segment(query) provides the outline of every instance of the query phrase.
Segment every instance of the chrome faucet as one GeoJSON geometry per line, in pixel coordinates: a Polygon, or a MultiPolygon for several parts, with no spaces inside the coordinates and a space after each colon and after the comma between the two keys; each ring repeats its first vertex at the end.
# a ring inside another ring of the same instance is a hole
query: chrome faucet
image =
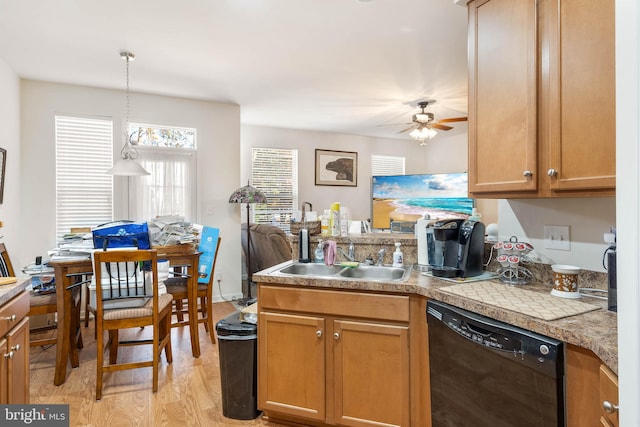
{"type": "Polygon", "coordinates": [[[349,240],[349,244],[350,242],[347,254],[342,247],[338,247],[337,250],[346,258],[350,261],[356,261],[355,252],[355,247],[353,242],[349,240]]]}
{"type": "Polygon", "coordinates": [[[383,259],[387,249],[383,248],[378,251],[378,260],[376,265],[378,266],[382,266],[383,264],[383,259]]]}

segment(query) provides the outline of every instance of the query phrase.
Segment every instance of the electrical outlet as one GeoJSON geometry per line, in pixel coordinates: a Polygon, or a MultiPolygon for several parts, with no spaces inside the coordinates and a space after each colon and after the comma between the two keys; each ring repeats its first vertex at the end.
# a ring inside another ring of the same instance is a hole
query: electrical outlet
{"type": "Polygon", "coordinates": [[[544,225],[544,247],[548,249],[552,249],[570,251],[571,249],[571,243],[569,231],[569,226],[550,226],[544,225]]]}
{"type": "Polygon", "coordinates": [[[222,274],[220,273],[216,273],[216,279],[217,281],[221,281],[222,279],[222,274]]]}

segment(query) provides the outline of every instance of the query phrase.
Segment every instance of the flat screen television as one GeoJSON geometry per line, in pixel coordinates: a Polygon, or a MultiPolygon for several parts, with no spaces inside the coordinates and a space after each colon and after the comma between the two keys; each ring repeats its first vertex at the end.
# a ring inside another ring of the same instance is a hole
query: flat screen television
{"type": "Polygon", "coordinates": [[[390,229],[392,221],[400,221],[415,222],[426,214],[432,219],[467,218],[471,215],[474,204],[473,199],[468,198],[468,184],[467,173],[443,173],[439,174],[428,174],[377,176],[372,176],[372,229],[390,229]]]}

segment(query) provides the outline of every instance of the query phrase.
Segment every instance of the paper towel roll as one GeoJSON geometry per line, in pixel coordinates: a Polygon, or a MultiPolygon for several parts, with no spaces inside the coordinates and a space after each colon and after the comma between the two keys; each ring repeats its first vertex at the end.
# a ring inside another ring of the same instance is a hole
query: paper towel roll
{"type": "Polygon", "coordinates": [[[418,219],[416,225],[417,248],[418,250],[418,264],[423,265],[428,265],[428,257],[427,234],[427,228],[432,220],[426,219],[418,219]]]}

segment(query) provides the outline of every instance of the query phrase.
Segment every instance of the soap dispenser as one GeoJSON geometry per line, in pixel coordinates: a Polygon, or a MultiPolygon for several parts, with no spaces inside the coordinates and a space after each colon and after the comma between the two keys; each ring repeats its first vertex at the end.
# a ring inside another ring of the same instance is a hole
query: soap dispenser
{"type": "Polygon", "coordinates": [[[396,248],[394,253],[393,254],[393,262],[392,266],[395,267],[402,267],[403,265],[403,254],[400,249],[401,243],[396,241],[395,246],[396,248]]]}

